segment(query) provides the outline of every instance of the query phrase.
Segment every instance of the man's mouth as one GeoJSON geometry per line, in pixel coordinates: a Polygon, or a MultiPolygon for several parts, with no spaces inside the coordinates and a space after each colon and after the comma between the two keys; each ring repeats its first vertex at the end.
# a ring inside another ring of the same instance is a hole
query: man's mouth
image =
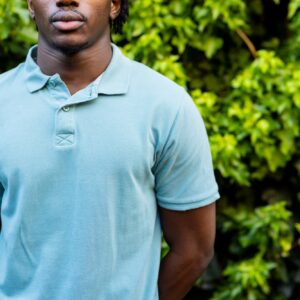
{"type": "Polygon", "coordinates": [[[83,25],[86,20],[86,19],[82,14],[77,11],[71,10],[60,10],[53,15],[51,16],[50,21],[57,30],[62,31],[73,31],[78,29],[83,25]]]}

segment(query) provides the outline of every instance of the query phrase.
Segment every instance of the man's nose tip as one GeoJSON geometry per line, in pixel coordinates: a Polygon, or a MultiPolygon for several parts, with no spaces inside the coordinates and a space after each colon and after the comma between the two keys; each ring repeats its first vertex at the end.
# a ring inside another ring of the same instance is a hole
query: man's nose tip
{"type": "Polygon", "coordinates": [[[56,4],[58,7],[69,6],[78,7],[79,5],[79,0],[56,0],[56,4]]]}

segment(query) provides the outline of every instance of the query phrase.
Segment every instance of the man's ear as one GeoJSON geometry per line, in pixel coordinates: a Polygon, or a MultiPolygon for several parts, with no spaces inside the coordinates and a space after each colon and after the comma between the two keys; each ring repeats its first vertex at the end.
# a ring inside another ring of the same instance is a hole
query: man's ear
{"type": "Polygon", "coordinates": [[[34,19],[35,17],[34,7],[33,2],[32,0],[27,0],[28,8],[29,13],[32,18],[34,19]]]}
{"type": "MultiPolygon", "coordinates": [[[[110,18],[111,20],[115,20],[118,16],[120,14],[121,6],[121,1],[123,0],[111,0],[111,7],[110,18]]],[[[31,0],[27,0],[29,1],[31,0]]]]}

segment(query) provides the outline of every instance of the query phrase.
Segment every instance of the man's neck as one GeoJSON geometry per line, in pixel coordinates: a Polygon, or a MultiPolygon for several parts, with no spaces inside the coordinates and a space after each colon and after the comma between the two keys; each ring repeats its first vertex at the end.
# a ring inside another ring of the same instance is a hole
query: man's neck
{"type": "Polygon", "coordinates": [[[84,49],[75,54],[70,55],[62,53],[61,51],[51,48],[41,41],[38,42],[37,63],[44,74],[51,75],[58,73],[69,89],[71,95],[84,88],[97,78],[101,74],[102,74],[109,64],[112,57],[112,49],[110,43],[105,43],[84,49]]]}

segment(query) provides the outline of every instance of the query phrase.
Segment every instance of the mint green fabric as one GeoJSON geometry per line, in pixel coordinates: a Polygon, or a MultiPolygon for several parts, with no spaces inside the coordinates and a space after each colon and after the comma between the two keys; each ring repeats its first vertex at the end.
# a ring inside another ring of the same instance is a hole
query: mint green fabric
{"type": "Polygon", "coordinates": [[[113,45],[113,57],[109,66],[99,79],[72,96],[58,74],[51,76],[44,75],[32,58],[37,48],[31,48],[25,62],[9,72],[0,75],[0,195],[2,228],[0,238],[0,299],[29,300],[158,300],[157,282],[160,260],[161,230],[157,206],[175,210],[187,210],[207,205],[215,201],[220,196],[213,172],[207,136],[202,119],[188,94],[179,86],[145,66],[125,58],[117,46],[113,45]]]}

